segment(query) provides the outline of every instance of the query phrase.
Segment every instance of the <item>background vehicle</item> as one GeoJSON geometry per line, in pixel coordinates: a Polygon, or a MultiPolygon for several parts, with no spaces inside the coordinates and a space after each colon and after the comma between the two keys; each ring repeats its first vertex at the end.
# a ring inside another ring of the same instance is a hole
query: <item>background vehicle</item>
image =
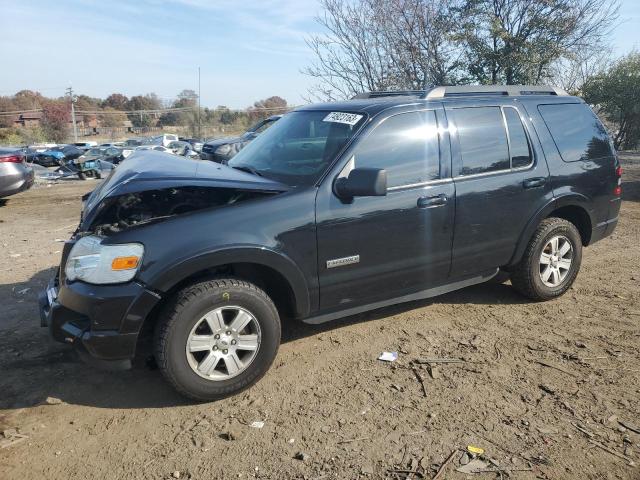
{"type": "Polygon", "coordinates": [[[148,145],[144,145],[137,147],[136,147],[135,151],[143,151],[150,150],[155,151],[172,154],[174,153],[170,148],[160,145],[154,144],[150,144],[148,145]]]}
{"type": "Polygon", "coordinates": [[[275,115],[257,123],[239,137],[227,137],[216,139],[207,140],[202,147],[201,154],[201,159],[214,161],[220,163],[225,164],[243,148],[250,142],[267,129],[283,116],[281,115],[275,115]]]}
{"type": "Polygon", "coordinates": [[[173,141],[178,141],[178,136],[174,134],[164,134],[160,135],[146,138],[143,138],[142,145],[158,145],[166,147],[173,141]]]}
{"type": "Polygon", "coordinates": [[[167,148],[169,149],[176,155],[197,159],[201,158],[200,157],[193,147],[191,143],[184,141],[176,141],[170,143],[167,148]]]}
{"type": "Polygon", "coordinates": [[[203,144],[204,144],[204,140],[195,138],[191,138],[179,137],[179,141],[184,141],[190,143],[195,151],[199,153],[201,152],[203,144]]]}
{"type": "Polygon", "coordinates": [[[12,195],[21,192],[30,188],[34,181],[34,174],[33,169],[26,164],[21,149],[7,148],[0,148],[0,198],[12,195]]]}
{"type": "Polygon", "coordinates": [[[33,160],[33,162],[46,167],[55,166],[59,165],[62,161],[69,160],[73,160],[83,155],[84,151],[73,145],[58,145],[37,154],[33,160]]]}
{"type": "Polygon", "coordinates": [[[572,285],[580,268],[583,248],[612,233],[619,219],[621,170],[610,139],[600,121],[583,101],[555,88],[534,86],[437,87],[423,92],[372,92],[351,101],[307,106],[286,115],[225,165],[187,160],[179,161],[148,151],[126,161],[86,202],[76,236],[66,243],[59,274],[40,298],[42,317],[58,340],[79,344],[97,358],[128,361],[134,355],[140,331],[155,328],[155,357],[164,376],[179,392],[199,400],[217,399],[239,391],[259,380],[274,359],[280,342],[280,317],[287,317],[315,324],[393,304],[427,298],[493,279],[501,270],[510,273],[513,288],[536,302],[559,297],[572,285]]]}
{"type": "Polygon", "coordinates": [[[38,152],[34,149],[31,147],[21,147],[20,149],[27,163],[33,163],[37,160],[38,152]]]}
{"type": "Polygon", "coordinates": [[[82,163],[88,161],[94,160],[98,160],[107,161],[113,164],[117,164],[124,159],[122,153],[122,149],[114,147],[109,147],[105,148],[101,147],[95,147],[90,149],[77,159],[76,164],[82,163]]]}
{"type": "Polygon", "coordinates": [[[98,146],[105,148],[111,147],[120,148],[124,147],[124,142],[106,142],[108,143],[103,143],[98,146]]]}
{"type": "Polygon", "coordinates": [[[97,146],[97,142],[93,141],[89,141],[87,142],[77,142],[73,144],[75,146],[85,151],[93,147],[97,146]]]}

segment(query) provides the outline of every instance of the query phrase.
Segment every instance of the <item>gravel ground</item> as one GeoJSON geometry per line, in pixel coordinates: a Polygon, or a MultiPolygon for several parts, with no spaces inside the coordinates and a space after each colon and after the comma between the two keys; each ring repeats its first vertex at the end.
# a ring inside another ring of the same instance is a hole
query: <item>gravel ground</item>
{"type": "MultiPolygon", "coordinates": [[[[640,442],[640,397],[640,153],[622,156],[625,170],[624,199],[619,226],[614,235],[584,250],[583,268],[574,286],[560,300],[534,304],[518,296],[508,284],[483,284],[427,301],[387,308],[320,326],[286,323],[282,347],[270,372],[251,390],[217,403],[193,404],[179,397],[164,383],[158,371],[142,365],[126,372],[101,372],[83,364],[69,346],[51,342],[39,324],[36,299],[59,260],[62,243],[77,225],[81,195],[97,185],[93,180],[38,187],[0,202],[0,471],[1,479],[172,478],[265,478],[274,479],[431,478],[456,449],[441,478],[471,478],[455,471],[468,444],[478,446],[514,479],[639,479],[640,442]],[[455,357],[465,361],[432,368],[411,362],[424,357],[455,357]],[[381,351],[399,351],[399,360],[390,364],[375,360],[381,351]],[[263,429],[250,426],[253,421],[264,421],[263,429]]],[[[500,478],[498,473],[479,473],[477,478],[500,478]]]]}

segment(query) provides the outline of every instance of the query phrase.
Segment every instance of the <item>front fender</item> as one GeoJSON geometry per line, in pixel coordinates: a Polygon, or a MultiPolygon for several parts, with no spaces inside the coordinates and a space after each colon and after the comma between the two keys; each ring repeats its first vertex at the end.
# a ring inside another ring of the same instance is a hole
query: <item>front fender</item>
{"type": "Polygon", "coordinates": [[[196,255],[179,261],[165,268],[154,278],[145,279],[148,286],[158,291],[163,292],[169,291],[176,285],[193,275],[218,266],[235,263],[243,263],[256,264],[270,268],[276,271],[286,279],[294,295],[296,316],[308,316],[310,309],[309,289],[305,278],[302,272],[294,262],[284,254],[265,247],[254,245],[232,246],[234,247],[223,247],[207,252],[203,252],[196,255]]]}

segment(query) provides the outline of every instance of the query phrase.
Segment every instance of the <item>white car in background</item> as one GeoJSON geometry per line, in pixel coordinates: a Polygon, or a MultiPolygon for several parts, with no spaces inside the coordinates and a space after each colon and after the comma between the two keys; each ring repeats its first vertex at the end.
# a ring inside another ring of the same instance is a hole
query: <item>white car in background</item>
{"type": "Polygon", "coordinates": [[[161,135],[150,137],[144,140],[144,145],[160,145],[166,147],[173,142],[178,141],[178,135],[172,134],[161,134],[161,135]]]}
{"type": "Polygon", "coordinates": [[[151,144],[153,145],[144,145],[136,147],[135,147],[134,151],[148,150],[152,150],[159,151],[167,153],[174,154],[173,150],[162,145],[157,145],[151,144]]]}

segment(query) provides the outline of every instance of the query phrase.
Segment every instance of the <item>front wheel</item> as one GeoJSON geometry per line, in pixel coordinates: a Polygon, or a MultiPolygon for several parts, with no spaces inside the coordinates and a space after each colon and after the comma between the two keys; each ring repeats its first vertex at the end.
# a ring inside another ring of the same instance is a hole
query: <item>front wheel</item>
{"type": "Polygon", "coordinates": [[[268,370],[276,355],[280,342],[280,321],[276,307],[266,293],[251,283],[233,278],[221,278],[193,284],[179,292],[164,310],[156,329],[155,347],[157,363],[163,375],[181,394],[199,401],[216,400],[237,393],[258,381],[268,370]]]}
{"type": "Polygon", "coordinates": [[[549,218],[542,221],[528,244],[522,259],[512,272],[511,281],[514,288],[524,295],[534,300],[543,301],[558,297],[567,291],[573,283],[580,268],[582,256],[582,244],[580,235],[575,225],[561,218],[549,218]]]}

